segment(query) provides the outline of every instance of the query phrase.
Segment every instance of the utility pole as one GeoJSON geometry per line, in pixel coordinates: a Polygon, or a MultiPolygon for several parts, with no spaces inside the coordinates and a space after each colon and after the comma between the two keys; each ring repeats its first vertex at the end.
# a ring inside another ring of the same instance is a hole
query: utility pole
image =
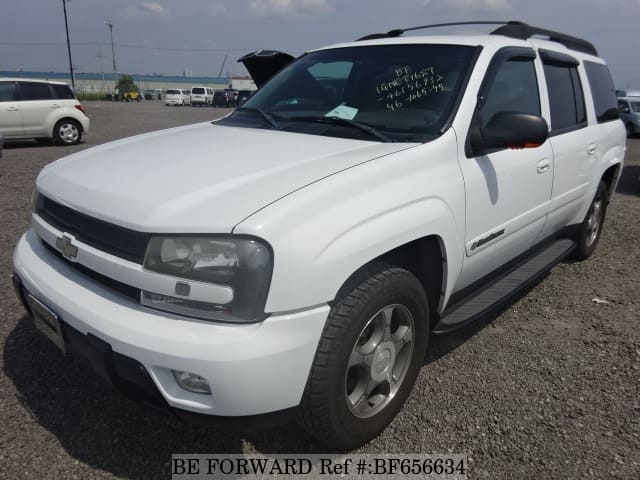
{"type": "Polygon", "coordinates": [[[70,46],[69,33],[67,15],[66,4],[68,0],[62,0],[63,6],[64,16],[65,22],[66,38],[68,53],[70,73],[71,83],[72,85],[72,89],[75,93],[75,87],[74,74],[72,62],[71,51],[70,46]]]}
{"type": "Polygon", "coordinates": [[[112,49],[113,68],[114,80],[117,86],[117,76],[115,52],[114,46],[113,35],[113,24],[109,21],[105,21],[104,23],[110,30],[111,45],[112,49]]]}
{"type": "Polygon", "coordinates": [[[100,68],[102,80],[102,87],[101,91],[103,95],[105,92],[105,79],[103,61],[104,56],[103,55],[101,51],[101,48],[99,48],[98,53],[97,51],[96,57],[100,59],[100,68]]]}

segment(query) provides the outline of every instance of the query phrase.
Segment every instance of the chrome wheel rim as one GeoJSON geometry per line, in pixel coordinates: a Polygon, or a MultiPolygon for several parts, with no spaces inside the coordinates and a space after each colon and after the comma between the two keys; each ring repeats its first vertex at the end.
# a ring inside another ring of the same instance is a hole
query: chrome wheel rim
{"type": "Polygon", "coordinates": [[[587,246],[591,246],[597,238],[599,233],[602,216],[603,200],[601,199],[596,199],[594,203],[587,221],[587,246]]]}
{"type": "Polygon", "coordinates": [[[383,308],[370,318],[360,333],[352,349],[345,375],[345,399],[350,412],[358,418],[372,417],[384,409],[394,398],[402,384],[410,365],[414,347],[415,323],[413,315],[404,305],[392,304],[383,308]]]}
{"type": "Polygon", "coordinates": [[[77,141],[79,136],[79,131],[75,124],[69,123],[65,123],[60,126],[58,132],[60,137],[63,142],[68,143],[73,143],[77,141]]]}

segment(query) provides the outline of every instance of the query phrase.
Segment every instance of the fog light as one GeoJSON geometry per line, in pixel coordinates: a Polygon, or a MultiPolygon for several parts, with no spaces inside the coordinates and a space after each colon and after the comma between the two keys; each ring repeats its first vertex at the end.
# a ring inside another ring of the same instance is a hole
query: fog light
{"type": "Polygon", "coordinates": [[[203,377],[193,373],[182,371],[178,371],[172,370],[173,374],[176,381],[181,388],[194,393],[205,394],[212,394],[208,383],[203,377]]]}

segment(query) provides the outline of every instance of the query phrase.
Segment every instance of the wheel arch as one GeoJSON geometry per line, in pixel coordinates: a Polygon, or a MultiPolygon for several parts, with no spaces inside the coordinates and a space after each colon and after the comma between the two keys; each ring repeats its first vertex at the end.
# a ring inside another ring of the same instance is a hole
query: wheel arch
{"type": "Polygon", "coordinates": [[[58,124],[63,121],[71,121],[77,125],[81,133],[84,133],[84,129],[81,122],[71,116],[63,116],[55,121],[53,125],[52,132],[52,134],[55,138],[55,130],[58,124]]]}
{"type": "Polygon", "coordinates": [[[621,172],[622,168],[620,162],[607,168],[602,174],[601,179],[607,186],[608,198],[610,199],[614,193],[617,184],[620,177],[621,172]]]}
{"type": "Polygon", "coordinates": [[[430,315],[430,322],[433,326],[445,299],[447,280],[447,254],[444,242],[440,236],[433,234],[413,240],[388,251],[371,260],[351,274],[341,286],[335,298],[339,298],[348,293],[347,291],[352,283],[357,278],[372,265],[378,263],[383,263],[409,271],[419,280],[425,290],[428,300],[430,315]]]}

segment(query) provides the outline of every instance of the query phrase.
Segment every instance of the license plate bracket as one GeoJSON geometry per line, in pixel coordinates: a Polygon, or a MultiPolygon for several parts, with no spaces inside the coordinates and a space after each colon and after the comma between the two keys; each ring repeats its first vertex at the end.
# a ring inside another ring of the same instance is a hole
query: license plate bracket
{"type": "Polygon", "coordinates": [[[66,351],[59,318],[56,314],[40,301],[30,294],[26,292],[26,300],[31,310],[35,325],[37,329],[54,343],[64,353],[66,351]]]}

